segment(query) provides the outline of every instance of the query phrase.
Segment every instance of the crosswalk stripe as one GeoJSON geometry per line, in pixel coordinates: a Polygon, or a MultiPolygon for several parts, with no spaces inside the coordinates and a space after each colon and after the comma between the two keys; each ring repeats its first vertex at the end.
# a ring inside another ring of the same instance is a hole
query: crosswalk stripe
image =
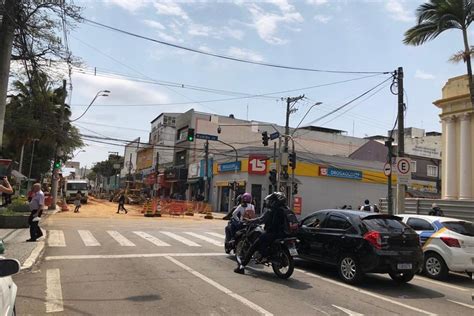
{"type": "Polygon", "coordinates": [[[225,239],[225,235],[219,233],[211,232],[207,232],[205,233],[215,237],[223,239],[225,239]]]}
{"type": "Polygon", "coordinates": [[[60,277],[60,269],[46,269],[46,300],[45,304],[47,313],[60,312],[64,311],[63,304],[63,300],[61,284],[60,277]]]}
{"type": "Polygon", "coordinates": [[[207,242],[217,246],[222,247],[224,246],[224,243],[213,239],[203,235],[198,234],[191,232],[184,232],[189,235],[207,242]]]}
{"type": "Polygon", "coordinates": [[[116,231],[107,231],[108,234],[122,246],[126,246],[131,247],[136,246],[135,244],[116,231]]]}
{"type": "Polygon", "coordinates": [[[63,231],[61,230],[49,230],[48,233],[48,245],[51,247],[66,247],[66,244],[63,231]]]}
{"type": "Polygon", "coordinates": [[[92,247],[93,247],[102,246],[92,234],[90,231],[86,230],[78,230],[78,232],[85,246],[92,247]]]}
{"type": "Polygon", "coordinates": [[[182,243],[188,246],[193,247],[200,247],[202,246],[198,244],[184,237],[183,237],[171,232],[162,231],[159,233],[161,233],[182,243]]]}
{"type": "Polygon", "coordinates": [[[135,234],[156,245],[157,246],[170,246],[168,243],[164,242],[157,238],[147,233],[139,231],[134,231],[135,234]]]}

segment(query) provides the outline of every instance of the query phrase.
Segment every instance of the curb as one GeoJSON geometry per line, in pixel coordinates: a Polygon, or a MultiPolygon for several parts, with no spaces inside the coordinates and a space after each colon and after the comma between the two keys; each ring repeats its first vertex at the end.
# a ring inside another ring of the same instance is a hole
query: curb
{"type": "Polygon", "coordinates": [[[46,230],[44,237],[45,237],[44,240],[39,241],[36,246],[33,250],[30,255],[21,266],[21,270],[26,270],[31,268],[36,262],[43,252],[45,247],[45,243],[48,233],[46,230]]]}

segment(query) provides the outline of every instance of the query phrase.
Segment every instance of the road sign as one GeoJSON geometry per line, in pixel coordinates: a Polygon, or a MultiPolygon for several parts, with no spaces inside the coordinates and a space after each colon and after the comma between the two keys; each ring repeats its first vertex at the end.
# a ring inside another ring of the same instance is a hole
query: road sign
{"type": "Polygon", "coordinates": [[[411,179],[411,160],[408,158],[402,157],[398,157],[396,161],[396,166],[398,177],[398,183],[407,185],[408,183],[411,179]]]}
{"type": "Polygon", "coordinates": [[[273,140],[279,137],[280,135],[281,134],[277,131],[271,134],[270,135],[270,140],[273,140]]]}
{"type": "Polygon", "coordinates": [[[114,164],[113,163],[113,168],[116,169],[121,169],[121,165],[118,163],[114,164]]]}
{"type": "Polygon", "coordinates": [[[258,155],[251,155],[249,156],[248,165],[248,173],[251,174],[265,175],[267,172],[267,158],[266,156],[258,155]]]}
{"type": "Polygon", "coordinates": [[[195,136],[196,139],[202,139],[207,140],[216,141],[218,140],[218,136],[214,135],[204,134],[196,133],[195,136]]]}
{"type": "Polygon", "coordinates": [[[391,175],[392,171],[391,165],[390,163],[386,163],[384,166],[384,173],[386,177],[387,175],[387,177],[391,175]]]}

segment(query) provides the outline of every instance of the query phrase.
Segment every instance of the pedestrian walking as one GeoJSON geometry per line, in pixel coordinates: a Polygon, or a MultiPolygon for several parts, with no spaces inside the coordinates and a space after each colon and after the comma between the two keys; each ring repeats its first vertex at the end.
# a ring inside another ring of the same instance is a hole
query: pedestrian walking
{"type": "Polygon", "coordinates": [[[435,216],[444,216],[444,213],[439,206],[435,203],[432,204],[432,209],[430,211],[428,215],[435,216]]]}
{"type": "Polygon", "coordinates": [[[117,213],[120,213],[121,210],[124,210],[126,215],[128,212],[125,208],[124,206],[125,202],[125,196],[122,192],[118,200],[118,206],[117,213]]]}
{"type": "Polygon", "coordinates": [[[33,185],[32,191],[35,193],[32,197],[30,204],[29,202],[29,207],[31,212],[28,220],[30,227],[30,239],[27,240],[27,242],[35,242],[39,238],[43,236],[43,234],[39,226],[39,222],[42,215],[44,204],[45,199],[44,194],[41,190],[41,186],[38,182],[33,185]]]}
{"type": "Polygon", "coordinates": [[[363,211],[370,212],[374,212],[374,208],[371,204],[370,206],[370,202],[367,198],[364,202],[364,205],[360,207],[360,210],[363,211]]]}
{"type": "Polygon", "coordinates": [[[79,190],[76,194],[76,196],[74,202],[75,208],[74,212],[77,213],[78,213],[81,206],[82,192],[79,190]]]}

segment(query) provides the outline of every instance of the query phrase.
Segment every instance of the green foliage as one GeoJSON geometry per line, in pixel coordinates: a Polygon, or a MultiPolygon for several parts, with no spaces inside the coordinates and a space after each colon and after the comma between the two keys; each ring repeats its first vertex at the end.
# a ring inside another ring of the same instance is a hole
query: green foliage
{"type": "Polygon", "coordinates": [[[109,177],[114,175],[118,173],[120,171],[115,169],[114,168],[114,164],[118,163],[122,166],[124,162],[124,158],[119,156],[110,156],[107,160],[100,162],[96,163],[92,168],[92,172],[94,173],[94,178],[92,179],[95,179],[95,175],[100,175],[104,177],[109,177]]]}

